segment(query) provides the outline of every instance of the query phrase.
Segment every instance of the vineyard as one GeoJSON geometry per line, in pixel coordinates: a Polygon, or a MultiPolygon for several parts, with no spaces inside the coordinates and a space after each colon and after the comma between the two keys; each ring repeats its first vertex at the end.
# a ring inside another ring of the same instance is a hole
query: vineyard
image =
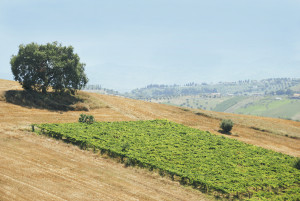
{"type": "Polygon", "coordinates": [[[64,141],[75,144],[83,148],[88,148],[108,154],[113,157],[117,157],[127,165],[136,165],[158,171],[162,175],[169,175],[173,180],[178,180],[183,184],[191,185],[195,188],[219,197],[233,199],[235,198],[242,199],[300,200],[300,171],[295,168],[295,164],[298,159],[287,155],[247,144],[242,142],[195,129],[165,120],[152,120],[150,121],[96,122],[92,124],[80,123],[46,124],[40,124],[36,126],[41,130],[39,132],[64,141]]]}

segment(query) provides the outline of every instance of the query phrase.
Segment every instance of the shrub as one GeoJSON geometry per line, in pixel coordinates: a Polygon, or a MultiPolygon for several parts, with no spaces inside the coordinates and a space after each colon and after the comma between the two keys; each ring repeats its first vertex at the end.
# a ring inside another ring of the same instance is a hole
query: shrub
{"type": "Polygon", "coordinates": [[[90,124],[94,123],[95,120],[93,116],[92,115],[80,114],[79,120],[78,121],[82,123],[85,123],[90,124]]]}
{"type": "Polygon", "coordinates": [[[223,132],[227,133],[231,131],[233,126],[233,123],[231,119],[223,119],[220,125],[220,129],[221,128],[223,132]]]}

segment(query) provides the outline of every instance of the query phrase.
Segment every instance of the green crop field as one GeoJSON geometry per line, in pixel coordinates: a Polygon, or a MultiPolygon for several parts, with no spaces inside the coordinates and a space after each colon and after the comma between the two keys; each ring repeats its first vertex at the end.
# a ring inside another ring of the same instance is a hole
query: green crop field
{"type": "Polygon", "coordinates": [[[184,107],[188,107],[192,108],[197,109],[211,110],[216,107],[216,105],[220,104],[221,102],[225,101],[230,98],[228,97],[214,97],[216,98],[208,97],[204,97],[200,95],[194,96],[181,96],[170,98],[162,99],[164,98],[158,99],[152,99],[151,101],[153,102],[166,104],[184,107]]]}
{"type": "Polygon", "coordinates": [[[216,106],[213,110],[214,111],[223,112],[227,109],[231,107],[241,101],[247,98],[243,96],[237,96],[235,97],[234,97],[224,101],[216,106]]]}
{"type": "Polygon", "coordinates": [[[258,101],[247,105],[236,110],[235,113],[245,114],[252,115],[263,116],[280,118],[284,118],[293,119],[294,116],[300,113],[300,100],[294,99],[289,99],[284,97],[280,100],[275,100],[275,98],[273,97],[266,97],[258,101]]]}
{"type": "Polygon", "coordinates": [[[299,93],[300,91],[300,84],[299,84],[297,85],[296,85],[292,87],[291,86],[291,90],[292,90],[299,93]]]}
{"type": "Polygon", "coordinates": [[[198,189],[220,197],[233,199],[235,198],[255,200],[259,199],[282,200],[299,200],[300,196],[300,171],[295,168],[295,164],[298,159],[284,154],[265,149],[221,136],[219,136],[165,120],[152,120],[150,121],[108,122],[96,122],[90,125],[83,123],[45,124],[36,125],[41,129],[41,133],[81,146],[83,148],[90,148],[104,152],[114,157],[118,157],[127,165],[138,165],[147,168],[157,170],[163,175],[168,175],[173,179],[179,179],[182,183],[191,185],[198,189]]]}

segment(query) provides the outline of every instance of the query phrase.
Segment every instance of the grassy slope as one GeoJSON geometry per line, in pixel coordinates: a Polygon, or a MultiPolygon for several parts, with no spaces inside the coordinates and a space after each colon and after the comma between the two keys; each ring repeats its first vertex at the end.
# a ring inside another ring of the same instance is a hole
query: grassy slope
{"type": "MultiPolygon", "coordinates": [[[[31,123],[62,122],[76,122],[82,111],[59,111],[35,108],[31,108],[6,102],[3,95],[0,104],[0,200],[7,201],[14,200],[18,201],[25,200],[87,200],[91,201],[95,200],[147,200],[151,201],[160,200],[180,201],[185,200],[197,201],[198,200],[211,200],[200,192],[192,189],[181,186],[177,183],[165,178],[161,178],[158,174],[154,174],[140,169],[124,168],[124,166],[106,158],[87,152],[80,150],[76,147],[62,142],[45,137],[35,135],[28,131],[31,123]]],[[[98,121],[111,121],[134,120],[131,115],[122,114],[117,108],[102,107],[91,110],[85,113],[94,115],[98,121]]],[[[22,90],[16,81],[0,80],[0,94],[4,95],[7,90],[22,90]]],[[[96,99],[98,103],[103,103],[104,99],[96,94],[89,94],[91,97],[96,99]]],[[[106,101],[109,103],[118,97],[107,96],[110,100],[106,101]]],[[[122,99],[118,106],[122,106],[122,102],[127,100],[122,99]]]]}
{"type": "MultiPolygon", "coordinates": [[[[112,198],[107,196],[111,194],[115,198],[133,198],[146,199],[153,195],[152,200],[198,200],[196,199],[188,199],[189,195],[195,198],[194,193],[179,191],[169,187],[165,189],[166,185],[155,181],[149,184],[149,180],[141,175],[123,175],[125,170],[120,167],[102,167],[102,164],[108,165],[108,160],[102,160],[99,164],[95,165],[95,159],[80,151],[74,151],[71,145],[62,145],[56,141],[51,142],[49,139],[32,136],[23,130],[33,123],[43,123],[50,122],[55,123],[76,122],[81,111],[73,111],[60,112],[34,108],[29,108],[8,103],[1,99],[0,108],[1,153],[8,157],[1,158],[0,166],[1,170],[0,180],[4,182],[4,188],[0,184],[0,192],[8,196],[7,200],[18,200],[22,197],[26,199],[31,200],[38,196],[45,200],[53,200],[53,194],[68,200],[81,200],[88,198],[112,198]],[[15,179],[8,182],[8,178],[1,175],[9,175],[15,179]],[[101,176],[111,169],[117,170],[101,176]],[[29,187],[28,182],[32,184],[34,188],[29,187]],[[128,178],[130,178],[130,186],[128,186],[128,178]],[[103,172],[98,170],[101,165],[103,172]],[[45,176],[39,174],[45,171],[45,176]],[[73,152],[72,156],[66,152],[73,152]],[[71,181],[65,178],[74,178],[71,181]],[[111,187],[110,191],[105,187],[111,187]],[[83,192],[79,196],[78,192],[83,192]]],[[[94,115],[98,121],[117,121],[147,119],[167,119],[203,130],[208,130],[213,133],[218,134],[220,118],[230,118],[234,120],[233,135],[228,137],[291,155],[300,157],[299,140],[271,134],[267,132],[251,129],[252,126],[269,130],[273,133],[285,134],[299,136],[300,132],[300,123],[286,120],[240,115],[203,111],[204,115],[196,115],[191,111],[185,111],[176,107],[127,99],[120,97],[89,94],[109,107],[91,110],[87,113],[94,115]]],[[[0,93],[10,90],[20,90],[20,86],[16,82],[4,80],[0,80],[0,93]]]]}
{"type": "Polygon", "coordinates": [[[213,110],[214,111],[220,112],[224,112],[224,111],[233,106],[239,102],[245,99],[246,97],[241,96],[238,96],[234,97],[223,102],[217,105],[213,110]]]}
{"type": "Polygon", "coordinates": [[[22,106],[30,108],[35,108],[52,110],[69,111],[67,110],[76,111],[88,111],[94,109],[98,109],[106,106],[106,105],[89,94],[85,92],[79,91],[75,95],[68,93],[55,93],[50,91],[46,94],[39,92],[32,91],[16,90],[8,90],[0,94],[0,100],[2,100],[13,104],[22,106]]]}
{"type": "Polygon", "coordinates": [[[205,98],[200,96],[184,96],[182,97],[172,98],[168,100],[162,100],[152,101],[155,102],[162,103],[171,105],[195,108],[215,111],[250,115],[280,118],[296,120],[300,120],[300,100],[293,99],[289,99],[286,97],[282,97],[282,100],[275,100],[275,97],[246,97],[242,96],[236,97],[209,98],[205,98]]]}
{"type": "Polygon", "coordinates": [[[187,107],[210,110],[213,110],[216,106],[217,105],[226,100],[230,98],[226,97],[218,98],[212,98],[204,97],[197,95],[199,96],[183,96],[174,98],[166,99],[158,99],[160,100],[153,99],[151,100],[152,102],[168,104],[176,106],[180,106],[187,107]]]}
{"type": "Polygon", "coordinates": [[[256,102],[250,104],[245,107],[237,109],[235,112],[236,113],[251,115],[264,116],[270,117],[285,118],[291,118],[300,112],[299,107],[300,109],[300,100],[295,100],[284,98],[281,100],[276,100],[272,97],[268,97],[256,102]]]}

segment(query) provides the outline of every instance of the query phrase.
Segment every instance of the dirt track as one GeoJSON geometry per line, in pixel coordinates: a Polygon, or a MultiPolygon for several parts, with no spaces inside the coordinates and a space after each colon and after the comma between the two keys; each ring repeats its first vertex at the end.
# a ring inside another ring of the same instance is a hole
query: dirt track
{"type": "MultiPolygon", "coordinates": [[[[121,164],[109,159],[87,151],[83,151],[76,147],[44,136],[38,136],[30,132],[30,124],[48,122],[75,122],[81,112],[59,112],[37,109],[31,109],[7,103],[2,100],[0,105],[0,200],[133,200],[207,200],[212,199],[193,189],[181,186],[177,183],[146,170],[135,168],[126,168],[121,164]]],[[[113,121],[147,119],[166,119],[218,134],[219,124],[219,119],[228,114],[205,112],[214,118],[209,118],[202,115],[196,115],[191,111],[185,111],[179,108],[116,97],[94,94],[98,99],[107,104],[111,108],[102,108],[88,112],[99,121],[113,121]]],[[[266,118],[252,118],[240,115],[230,116],[237,123],[234,127],[233,136],[227,136],[277,151],[296,156],[300,156],[299,140],[251,129],[252,125],[276,130],[280,129],[284,133],[297,133],[300,129],[300,123],[296,122],[266,118]]],[[[0,80],[0,92],[9,89],[18,89],[17,83],[0,80]]]]}

